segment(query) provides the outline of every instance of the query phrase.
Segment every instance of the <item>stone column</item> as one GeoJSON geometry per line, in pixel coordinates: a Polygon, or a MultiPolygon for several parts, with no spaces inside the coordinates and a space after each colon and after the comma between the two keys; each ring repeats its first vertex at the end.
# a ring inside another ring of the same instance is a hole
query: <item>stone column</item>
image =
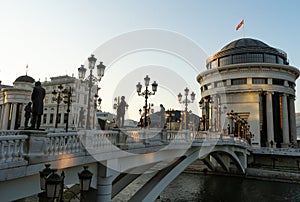
{"type": "Polygon", "coordinates": [[[213,97],[213,102],[212,107],[211,111],[212,109],[212,118],[211,116],[212,124],[212,130],[215,131],[217,130],[217,119],[218,121],[217,112],[217,106],[218,102],[217,104],[217,98],[215,94],[213,97]]]}
{"type": "Polygon", "coordinates": [[[295,104],[294,102],[295,98],[296,97],[293,96],[289,97],[289,107],[290,111],[289,109],[290,126],[291,140],[290,140],[293,145],[296,146],[297,144],[297,136],[296,125],[295,108],[295,104]]]}
{"type": "Polygon", "coordinates": [[[282,96],[282,126],[283,142],[282,146],[284,147],[288,147],[289,142],[290,144],[289,137],[289,126],[288,113],[287,96],[288,95],[284,94],[282,96]]]}
{"type": "Polygon", "coordinates": [[[12,112],[11,117],[12,115],[11,119],[10,128],[11,130],[15,129],[16,114],[17,108],[17,103],[12,103],[12,112]]]}
{"type": "Polygon", "coordinates": [[[270,146],[270,142],[273,141],[273,146],[275,145],[274,136],[274,130],[273,119],[273,115],[272,98],[272,92],[266,92],[266,104],[267,126],[267,135],[268,143],[270,146]]]}
{"type": "Polygon", "coordinates": [[[8,128],[9,111],[10,109],[10,103],[6,103],[4,106],[4,110],[2,124],[2,128],[3,130],[7,130],[8,128]]]}
{"type": "Polygon", "coordinates": [[[102,163],[98,162],[97,165],[98,166],[97,171],[97,188],[96,201],[99,202],[111,202],[112,190],[112,186],[113,176],[108,174],[109,173],[108,168],[104,165],[102,163]]]}
{"type": "Polygon", "coordinates": [[[0,130],[2,127],[2,122],[4,114],[4,105],[0,105],[0,130]]]}
{"type": "Polygon", "coordinates": [[[26,103],[22,103],[21,111],[22,109],[21,121],[20,126],[23,127],[24,127],[25,121],[25,111],[26,103]]]}
{"type": "Polygon", "coordinates": [[[61,115],[60,124],[63,125],[64,125],[64,121],[65,111],[64,105],[62,105],[61,110],[61,115]]]}

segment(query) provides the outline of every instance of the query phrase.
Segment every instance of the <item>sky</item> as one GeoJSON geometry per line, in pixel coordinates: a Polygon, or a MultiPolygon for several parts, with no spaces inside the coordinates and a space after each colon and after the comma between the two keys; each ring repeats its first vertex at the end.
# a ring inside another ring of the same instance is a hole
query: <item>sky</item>
{"type": "MultiPolygon", "coordinates": [[[[299,8],[300,4],[298,0],[278,1],[266,0],[262,1],[256,0],[229,0],[225,1],[209,0],[188,0],[184,1],[176,0],[113,0],[109,1],[99,0],[54,0],[50,1],[42,0],[12,0],[8,1],[0,0],[0,79],[3,84],[11,85],[17,77],[26,74],[26,67],[28,63],[28,75],[37,80],[45,81],[54,76],[67,75],[77,76],[77,69],[82,64],[87,64],[87,59],[93,52],[106,65],[107,69],[103,78],[98,84],[101,89],[99,93],[103,100],[102,109],[106,111],[112,111],[113,98],[124,93],[122,86],[131,85],[130,89],[125,96],[131,109],[129,114],[135,114],[139,106],[143,105],[144,99],[136,95],[135,86],[139,80],[143,85],[143,75],[150,73],[151,82],[158,79],[159,87],[157,93],[149,98],[149,102],[155,104],[155,110],[159,110],[159,103],[163,103],[166,108],[182,108],[176,97],[179,92],[184,93],[185,86],[196,93],[195,103],[188,106],[192,111],[197,112],[197,103],[201,98],[198,84],[196,80],[197,74],[205,69],[205,59],[218,51],[224,46],[232,41],[243,37],[243,31],[234,29],[240,21],[244,19],[244,33],[246,37],[260,40],[273,47],[283,49],[287,54],[291,66],[300,67],[300,60],[298,48],[300,44],[299,33],[300,27],[298,21],[300,17],[299,8]],[[165,40],[161,44],[153,41],[150,36],[148,41],[152,49],[145,47],[138,47],[140,40],[135,40],[136,34],[148,37],[150,30],[158,30],[159,36],[166,35],[168,39],[174,37],[176,42],[165,40]],[[195,49],[194,53],[199,53],[200,60],[193,63],[194,56],[181,57],[176,51],[168,51],[170,46],[186,51],[195,49]],[[124,46],[132,46],[132,42],[135,46],[129,50],[125,50],[124,46]],[[122,53],[113,58],[114,53],[119,51],[122,53]],[[160,47],[168,43],[168,47],[160,47]],[[147,30],[146,34],[141,30],[147,30]]],[[[296,111],[300,113],[300,83],[299,79],[296,83],[296,111]]]]}

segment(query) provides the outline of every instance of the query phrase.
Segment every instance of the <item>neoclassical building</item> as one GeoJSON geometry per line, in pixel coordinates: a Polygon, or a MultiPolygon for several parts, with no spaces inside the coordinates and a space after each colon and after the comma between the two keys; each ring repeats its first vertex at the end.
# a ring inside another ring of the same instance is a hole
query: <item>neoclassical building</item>
{"type": "Polygon", "coordinates": [[[252,146],[259,147],[271,146],[281,147],[296,146],[297,140],[295,114],[295,82],[298,77],[300,72],[297,68],[290,65],[286,53],[280,49],[274,48],[259,40],[248,38],[243,38],[234,41],[225,46],[218,52],[207,59],[206,64],[206,70],[202,72],[197,76],[197,80],[200,84],[202,99],[199,103],[202,109],[201,126],[201,130],[214,130],[219,131],[248,139],[252,146]]]}
{"type": "Polygon", "coordinates": [[[0,96],[0,129],[5,130],[11,130],[18,129],[24,125],[25,120],[24,116],[26,115],[24,110],[27,103],[31,101],[31,93],[34,86],[35,80],[31,77],[26,74],[17,78],[13,83],[13,86],[0,86],[1,93],[0,96]]]}
{"type": "MultiPolygon", "coordinates": [[[[45,88],[46,92],[44,103],[44,110],[42,118],[41,128],[47,129],[56,127],[61,129],[65,128],[68,121],[68,129],[72,130],[78,128],[85,128],[86,126],[88,102],[90,101],[90,118],[91,128],[98,127],[96,120],[97,118],[95,114],[96,108],[93,96],[97,93],[98,89],[96,84],[92,86],[92,94],[91,98],[88,98],[88,84],[72,76],[65,76],[50,77],[50,81],[43,81],[41,85],[45,88]],[[65,90],[71,90],[69,110],[68,114],[68,102],[65,102],[68,95],[65,90]],[[59,94],[61,98],[59,104],[56,102],[59,94]],[[62,86],[61,92],[58,94],[59,89],[58,86],[62,86]],[[54,95],[53,94],[54,89],[58,93],[54,95]],[[80,114],[82,108],[82,116],[80,114]]],[[[8,86],[0,85],[1,94],[0,95],[0,130],[24,129],[25,116],[25,112],[24,110],[27,103],[31,101],[31,95],[35,81],[32,77],[26,75],[18,77],[13,83],[13,86],[8,86]]]]}

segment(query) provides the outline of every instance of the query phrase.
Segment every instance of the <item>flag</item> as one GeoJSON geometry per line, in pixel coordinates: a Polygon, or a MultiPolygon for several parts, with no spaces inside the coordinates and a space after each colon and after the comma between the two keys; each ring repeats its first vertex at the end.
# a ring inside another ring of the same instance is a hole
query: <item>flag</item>
{"type": "Polygon", "coordinates": [[[236,27],[236,31],[242,26],[244,25],[244,20],[242,20],[236,27]]]}

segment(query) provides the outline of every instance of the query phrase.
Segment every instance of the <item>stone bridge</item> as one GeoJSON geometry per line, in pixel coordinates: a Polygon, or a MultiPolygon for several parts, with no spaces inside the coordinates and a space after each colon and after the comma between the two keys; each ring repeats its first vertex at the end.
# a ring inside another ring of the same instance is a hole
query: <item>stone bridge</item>
{"type": "Polygon", "coordinates": [[[247,166],[248,144],[242,139],[211,132],[179,131],[133,130],[94,131],[62,132],[55,131],[38,131],[18,130],[0,131],[0,196],[5,202],[24,198],[41,192],[39,185],[39,171],[43,170],[46,163],[50,163],[52,168],[57,168],[59,174],[63,169],[66,175],[64,185],[78,184],[77,173],[81,171],[83,165],[87,165],[94,174],[92,181],[92,187],[97,189],[97,201],[109,201],[139,176],[148,172],[155,172],[155,175],[132,196],[131,201],[154,201],[165,187],[174,179],[188,166],[199,158],[212,170],[220,167],[229,172],[233,164],[243,174],[247,166]]]}

